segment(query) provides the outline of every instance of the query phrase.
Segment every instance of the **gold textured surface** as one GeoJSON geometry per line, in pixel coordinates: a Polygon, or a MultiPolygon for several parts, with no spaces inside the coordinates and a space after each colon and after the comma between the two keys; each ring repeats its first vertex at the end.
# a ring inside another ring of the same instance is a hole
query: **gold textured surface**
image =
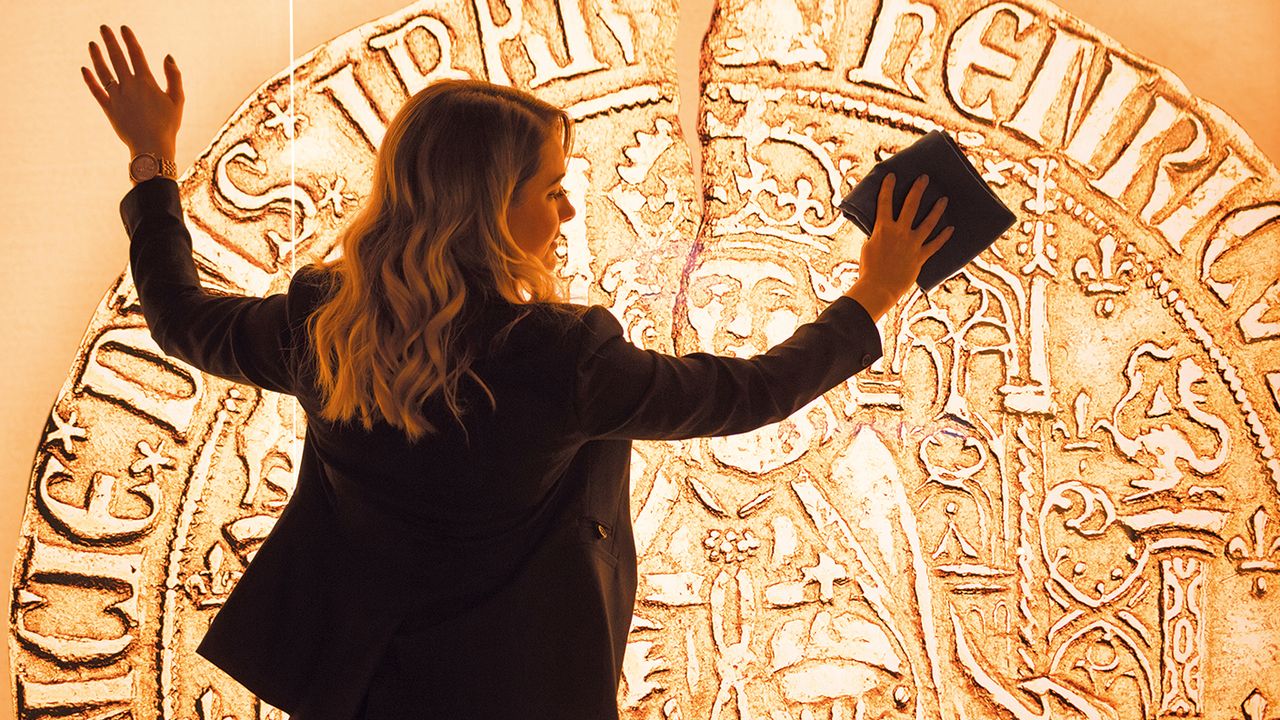
{"type": "MultiPolygon", "coordinates": [[[[749,355],[782,340],[854,281],[861,235],[832,206],[875,161],[938,126],[951,132],[1020,221],[964,272],[929,294],[907,297],[881,322],[885,358],[785,421],[738,437],[635,445],[632,492],[641,580],[619,702],[626,718],[1073,718],[1204,717],[1270,720],[1280,711],[1280,468],[1273,438],[1280,426],[1280,215],[1276,171],[1235,124],[1172,77],[1044,3],[722,1],[703,46],[704,207],[701,211],[674,113],[674,4],[547,1],[512,9],[503,3],[419,3],[334,39],[299,60],[293,109],[286,70],[249,98],[181,180],[183,200],[206,285],[251,295],[283,290],[291,267],[328,254],[344,217],[364,196],[385,118],[431,78],[457,73],[516,83],[570,109],[580,125],[565,184],[580,206],[558,252],[575,301],[608,305],[637,345],[664,351],[749,355]]],[[[127,274],[94,314],[36,459],[16,570],[10,641],[21,715],[180,717],[271,717],[273,712],[192,652],[208,623],[290,496],[303,428],[292,400],[202,375],[160,354],[144,328],[127,274]]]]}

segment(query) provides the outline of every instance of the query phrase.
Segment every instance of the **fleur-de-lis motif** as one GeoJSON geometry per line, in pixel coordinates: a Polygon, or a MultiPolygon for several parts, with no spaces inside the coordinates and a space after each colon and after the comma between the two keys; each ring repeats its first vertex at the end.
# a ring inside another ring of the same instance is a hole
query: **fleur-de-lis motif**
{"type": "MultiPolygon", "coordinates": [[[[1099,295],[1094,311],[1101,317],[1109,317],[1114,311],[1114,295],[1126,292],[1128,285],[1121,280],[1127,275],[1131,280],[1136,272],[1136,268],[1131,260],[1125,259],[1116,265],[1116,253],[1118,244],[1112,234],[1108,233],[1100,238],[1097,246],[1100,254],[1099,265],[1096,269],[1091,258],[1083,257],[1079,258],[1073,268],[1074,279],[1082,286],[1086,295],[1099,295]]],[[[1127,244],[1125,249],[1132,253],[1133,245],[1127,244]]]]}
{"type": "Polygon", "coordinates": [[[1259,506],[1250,520],[1251,530],[1250,537],[1236,536],[1229,541],[1226,552],[1227,556],[1238,561],[1240,570],[1255,570],[1276,571],[1280,570],[1280,534],[1273,538],[1268,547],[1266,539],[1266,525],[1269,517],[1264,507],[1259,506]]]}
{"type": "MultiPolygon", "coordinates": [[[[1251,517],[1247,533],[1233,537],[1226,545],[1225,553],[1228,558],[1236,561],[1238,570],[1264,573],[1280,573],[1280,533],[1268,540],[1266,532],[1266,527],[1269,517],[1265,508],[1259,506],[1251,517]]],[[[1260,574],[1254,578],[1253,592],[1260,596],[1266,592],[1265,577],[1260,574]]]]}
{"type": "Polygon", "coordinates": [[[220,543],[215,542],[205,556],[205,569],[191,573],[183,582],[183,586],[190,598],[201,608],[221,606],[243,573],[232,565],[225,562],[225,553],[220,543]]]}
{"type": "Polygon", "coordinates": [[[1087,435],[1090,431],[1088,419],[1088,406],[1091,398],[1085,391],[1079,391],[1073,403],[1074,433],[1061,418],[1054,421],[1051,431],[1051,436],[1060,436],[1065,440],[1063,450],[1098,450],[1102,447],[1099,442],[1087,439],[1087,435]]]}

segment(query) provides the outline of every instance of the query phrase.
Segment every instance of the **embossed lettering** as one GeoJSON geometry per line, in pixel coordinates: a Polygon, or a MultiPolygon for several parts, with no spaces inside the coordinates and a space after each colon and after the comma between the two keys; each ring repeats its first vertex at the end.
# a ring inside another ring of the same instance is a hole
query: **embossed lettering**
{"type": "Polygon", "coordinates": [[[181,436],[185,435],[190,426],[195,408],[204,393],[203,376],[167,356],[155,343],[147,329],[143,327],[109,328],[99,336],[90,350],[77,387],[118,403],[125,407],[145,414],[181,436]],[[113,362],[107,357],[116,353],[126,362],[113,362]]]}
{"type": "Polygon", "coordinates": [[[1175,210],[1156,226],[1174,251],[1181,254],[1183,240],[1192,228],[1208,217],[1233,190],[1247,182],[1257,179],[1257,175],[1235,153],[1231,147],[1227,145],[1226,156],[1219,165],[1186,196],[1175,210]]]}
{"type": "Polygon", "coordinates": [[[57,499],[50,493],[49,485],[71,479],[68,469],[60,463],[57,457],[50,455],[38,481],[38,498],[49,522],[74,540],[89,543],[116,542],[135,538],[150,530],[156,519],[160,504],[160,488],[153,480],[130,487],[128,492],[145,500],[149,509],[144,517],[121,517],[114,514],[111,508],[118,478],[105,473],[95,473],[89,483],[89,487],[83,507],[57,499]]]}
{"type": "Polygon", "coordinates": [[[66,664],[98,661],[119,655],[127,650],[135,638],[130,630],[138,626],[138,604],[144,552],[117,554],[49,544],[33,537],[26,559],[21,588],[17,588],[15,634],[27,645],[66,664]],[[27,622],[34,610],[46,608],[49,601],[32,587],[34,581],[53,583],[75,587],[97,593],[107,586],[112,597],[116,595],[115,588],[124,586],[127,596],[106,606],[105,612],[124,620],[125,631],[114,637],[80,634],[74,629],[82,626],[74,611],[83,612],[83,605],[57,612],[40,612],[40,627],[32,628],[27,622]]]}
{"type": "Polygon", "coordinates": [[[359,131],[372,151],[380,146],[386,130],[386,123],[366,90],[356,77],[353,63],[345,63],[340,67],[315,83],[315,90],[326,91],[338,108],[359,131]]]}
{"type": "Polygon", "coordinates": [[[969,71],[979,71],[1001,79],[1010,79],[1017,64],[1018,59],[984,43],[983,38],[990,29],[996,17],[1003,11],[1013,15],[1017,20],[1016,35],[1021,35],[1026,27],[1034,22],[1035,16],[1020,7],[1007,3],[995,3],[974,13],[959,26],[950,40],[946,66],[946,86],[949,97],[959,110],[974,117],[986,120],[994,120],[994,110],[989,93],[971,103],[963,98],[969,71]]]}
{"type": "Polygon", "coordinates": [[[929,4],[912,0],[883,0],[873,21],[866,51],[860,65],[847,73],[847,80],[872,85],[923,100],[926,96],[915,75],[932,56],[932,37],[938,26],[937,11],[929,4]],[[900,22],[908,16],[914,16],[921,25],[921,31],[910,48],[902,68],[885,68],[891,50],[902,43],[899,31],[900,22]]]}
{"type": "Polygon", "coordinates": [[[131,670],[123,675],[79,681],[53,682],[37,682],[20,675],[17,680],[18,693],[22,700],[21,711],[57,711],[57,715],[74,715],[91,711],[101,712],[102,706],[130,704],[132,699],[135,672],[131,670]]]}
{"type": "Polygon", "coordinates": [[[1065,151],[1066,156],[1088,170],[1093,170],[1094,156],[1105,138],[1115,125],[1117,118],[1125,116],[1121,109],[1133,91],[1140,86],[1142,79],[1137,69],[1122,58],[1114,54],[1108,54],[1110,65],[1104,76],[1100,90],[1090,104],[1084,118],[1065,151]]]}
{"type": "Polygon", "coordinates": [[[408,95],[413,95],[437,79],[448,78],[469,78],[469,73],[453,68],[453,53],[452,32],[448,25],[439,19],[429,15],[421,15],[387,33],[371,37],[368,42],[370,47],[385,52],[408,95]],[[407,37],[415,31],[420,31],[430,37],[438,47],[439,57],[431,68],[424,71],[419,59],[411,52],[407,37]]]}
{"type": "Polygon", "coordinates": [[[1240,246],[1255,233],[1264,228],[1271,227],[1276,220],[1280,218],[1280,202],[1270,202],[1239,209],[1227,214],[1214,230],[1205,248],[1201,264],[1201,279],[1205,284],[1224,304],[1228,303],[1235,289],[1235,283],[1220,280],[1213,276],[1213,269],[1219,258],[1226,252],[1240,246]]]}
{"type": "Polygon", "coordinates": [[[1126,144],[1120,155],[1100,178],[1090,181],[1092,185],[1113,199],[1118,199],[1121,195],[1132,183],[1143,162],[1144,155],[1150,155],[1149,146],[1159,140],[1174,124],[1177,118],[1177,109],[1162,97],[1156,95],[1154,107],[1143,122],[1134,138],[1126,144]]]}
{"type": "MultiPolygon", "coordinates": [[[[604,69],[608,66],[598,59],[586,29],[586,23],[579,0],[557,0],[558,16],[562,23],[562,37],[555,40],[558,44],[562,38],[567,48],[568,64],[561,66],[550,51],[549,38],[539,32],[525,35],[522,45],[533,65],[534,75],[528,82],[528,87],[535,88],[556,79],[567,78],[604,69]]],[[[511,84],[512,80],[502,53],[502,43],[520,38],[524,32],[523,0],[499,0],[509,12],[508,22],[498,25],[494,19],[489,0],[474,0],[489,80],[499,84],[511,84]]]]}
{"type": "Polygon", "coordinates": [[[1021,134],[1041,147],[1057,146],[1076,131],[1084,104],[1086,79],[1094,57],[1095,47],[1091,41],[1053,25],[1053,34],[1046,54],[1013,118],[1004,125],[1021,134]],[[1052,108],[1065,92],[1069,92],[1070,98],[1064,114],[1065,118],[1060,133],[1055,130],[1047,137],[1045,124],[1052,108]]]}

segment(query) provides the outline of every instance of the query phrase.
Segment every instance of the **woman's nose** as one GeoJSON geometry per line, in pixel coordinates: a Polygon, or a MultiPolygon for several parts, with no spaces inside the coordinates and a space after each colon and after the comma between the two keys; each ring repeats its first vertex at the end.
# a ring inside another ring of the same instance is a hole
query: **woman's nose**
{"type": "Polygon", "coordinates": [[[560,209],[560,219],[561,223],[570,221],[576,214],[576,210],[566,196],[562,201],[560,209]]]}

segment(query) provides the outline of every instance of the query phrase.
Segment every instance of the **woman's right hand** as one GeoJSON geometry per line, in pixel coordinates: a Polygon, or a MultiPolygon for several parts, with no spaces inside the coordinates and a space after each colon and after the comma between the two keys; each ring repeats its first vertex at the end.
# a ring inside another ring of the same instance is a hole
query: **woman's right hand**
{"type": "Polygon", "coordinates": [[[879,192],[876,219],[871,235],[861,248],[859,279],[847,294],[859,302],[877,320],[894,305],[914,284],[921,267],[930,256],[944,245],[954,230],[953,226],[946,227],[929,243],[924,242],[934,230],[947,204],[947,197],[942,197],[936,202],[927,217],[916,227],[912,228],[928,178],[922,174],[911,187],[897,216],[893,215],[893,193],[896,177],[891,172],[885,176],[879,192]]]}

